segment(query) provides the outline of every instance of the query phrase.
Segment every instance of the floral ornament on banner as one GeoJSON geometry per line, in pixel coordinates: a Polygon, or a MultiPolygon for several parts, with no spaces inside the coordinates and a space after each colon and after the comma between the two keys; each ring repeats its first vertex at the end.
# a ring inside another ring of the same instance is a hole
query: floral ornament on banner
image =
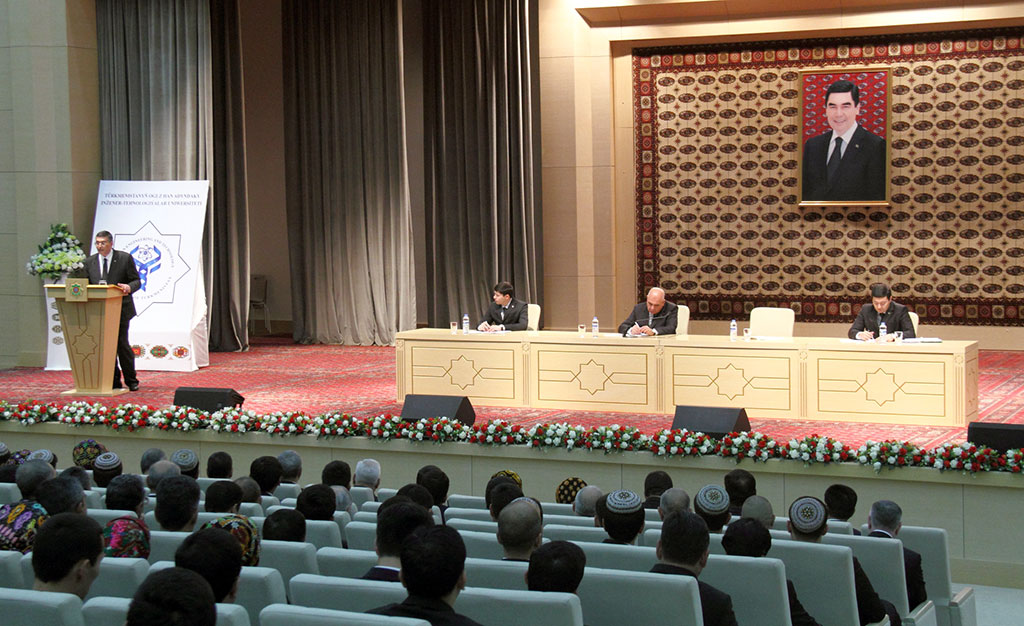
{"type": "Polygon", "coordinates": [[[27,272],[31,275],[36,275],[51,279],[57,279],[63,275],[84,267],[85,254],[77,237],[71,233],[67,224],[62,223],[51,225],[50,233],[46,241],[38,247],[39,252],[31,256],[26,266],[27,272]]]}
{"type": "Polygon", "coordinates": [[[924,456],[923,462],[927,465],[943,471],[948,470],[957,470],[967,473],[1006,469],[1006,457],[986,446],[979,446],[969,443],[959,444],[945,443],[927,452],[924,456]],[[998,460],[1001,456],[1003,461],[1000,465],[998,460]]]}
{"type": "Polygon", "coordinates": [[[684,429],[664,429],[650,437],[650,451],[659,456],[689,456],[698,457],[715,453],[716,442],[704,433],[691,431],[684,429]]]}
{"type": "Polygon", "coordinates": [[[773,458],[783,458],[788,452],[787,446],[784,442],[780,444],[770,437],[758,432],[749,432],[743,431],[728,433],[716,446],[715,451],[719,456],[735,458],[737,462],[747,458],[763,462],[773,458]]]}
{"type": "Polygon", "coordinates": [[[791,440],[788,445],[788,455],[791,459],[803,461],[806,466],[815,463],[821,463],[826,464],[836,462],[845,462],[854,459],[854,453],[850,446],[829,437],[823,437],[813,434],[800,440],[791,440]]]}
{"type": "Polygon", "coordinates": [[[531,426],[526,433],[527,438],[526,446],[533,448],[562,448],[571,451],[583,445],[587,431],[581,426],[574,426],[563,422],[551,424],[539,424],[531,426]]]}
{"type": "Polygon", "coordinates": [[[924,453],[919,447],[911,443],[892,440],[877,442],[869,440],[857,450],[857,461],[863,465],[871,465],[877,473],[884,467],[896,467],[919,466],[924,462],[924,453]]]}
{"type": "Polygon", "coordinates": [[[504,420],[493,420],[481,425],[473,425],[473,432],[467,441],[487,445],[508,445],[525,444],[528,440],[527,430],[519,424],[514,425],[504,420]]]}
{"type": "Polygon", "coordinates": [[[596,450],[602,450],[606,453],[618,451],[648,450],[650,446],[650,438],[642,433],[636,427],[624,426],[614,424],[610,426],[599,426],[591,428],[585,435],[584,446],[589,449],[596,450]]]}

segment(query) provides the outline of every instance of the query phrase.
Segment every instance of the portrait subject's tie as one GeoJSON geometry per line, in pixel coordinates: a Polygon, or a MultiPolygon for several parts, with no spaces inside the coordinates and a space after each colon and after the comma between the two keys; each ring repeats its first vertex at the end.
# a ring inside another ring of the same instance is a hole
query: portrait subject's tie
{"type": "Polygon", "coordinates": [[[827,165],[827,173],[828,181],[831,183],[838,168],[842,157],[841,147],[842,147],[842,137],[837,137],[835,140],[835,146],[829,158],[827,165]]]}

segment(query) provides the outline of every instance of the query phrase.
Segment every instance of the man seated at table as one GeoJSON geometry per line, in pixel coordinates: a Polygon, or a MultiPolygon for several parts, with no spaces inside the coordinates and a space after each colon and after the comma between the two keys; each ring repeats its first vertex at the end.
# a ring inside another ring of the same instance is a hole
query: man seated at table
{"type": "Polygon", "coordinates": [[[527,302],[513,298],[514,290],[512,284],[505,280],[496,284],[493,289],[492,300],[484,317],[478,325],[478,330],[484,332],[492,332],[526,330],[528,325],[528,319],[527,302]]]}
{"type": "Polygon", "coordinates": [[[654,287],[649,290],[646,302],[637,304],[625,321],[620,324],[618,330],[625,336],[634,336],[645,335],[650,336],[675,334],[677,326],[678,308],[676,304],[666,301],[664,290],[658,287],[654,287]]]}
{"type": "Polygon", "coordinates": [[[907,306],[892,302],[892,291],[887,285],[876,284],[871,287],[872,303],[863,305],[848,333],[849,338],[865,341],[869,341],[879,336],[880,324],[884,322],[887,329],[886,341],[892,341],[894,337],[893,333],[900,330],[905,338],[916,338],[913,324],[907,306]]]}

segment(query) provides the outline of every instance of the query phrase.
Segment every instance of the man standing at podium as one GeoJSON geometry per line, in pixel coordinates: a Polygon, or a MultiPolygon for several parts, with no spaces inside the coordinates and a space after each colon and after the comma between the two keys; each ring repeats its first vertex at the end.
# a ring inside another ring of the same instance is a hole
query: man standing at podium
{"type": "Polygon", "coordinates": [[[95,237],[95,246],[98,252],[85,260],[85,270],[90,284],[103,284],[116,285],[124,295],[122,299],[117,351],[113,381],[113,389],[122,388],[122,371],[124,375],[124,383],[130,391],[136,391],[139,387],[135,366],[135,357],[128,338],[128,332],[130,321],[136,314],[132,293],[140,288],[141,282],[134,259],[130,253],[113,249],[113,236],[108,230],[98,231],[95,237]]]}

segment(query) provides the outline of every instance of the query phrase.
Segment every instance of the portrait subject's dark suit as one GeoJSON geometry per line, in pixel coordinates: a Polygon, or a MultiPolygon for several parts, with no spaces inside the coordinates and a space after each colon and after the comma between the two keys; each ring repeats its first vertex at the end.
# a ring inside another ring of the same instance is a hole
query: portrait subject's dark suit
{"type": "MultiPolygon", "coordinates": [[[[121,375],[123,371],[125,385],[130,387],[138,384],[134,361],[134,356],[128,338],[129,322],[136,314],[133,298],[131,294],[125,294],[122,300],[118,338],[117,357],[113,382],[115,388],[121,385],[121,375]]],[[[140,288],[141,283],[135,262],[130,253],[112,249],[109,258],[106,280],[108,285],[128,284],[133,294],[140,288]]],[[[86,275],[90,284],[99,284],[102,279],[102,269],[100,254],[93,254],[84,261],[86,275]]]]}
{"type": "Polygon", "coordinates": [[[526,302],[512,298],[502,313],[503,307],[493,302],[489,305],[486,314],[480,323],[486,322],[493,326],[504,325],[505,330],[511,331],[526,330],[528,326],[528,311],[526,302]]]}
{"type": "MultiPolygon", "coordinates": [[[[888,334],[902,330],[904,338],[915,338],[916,334],[914,330],[913,323],[906,306],[891,301],[886,313],[881,316],[881,320],[886,324],[888,334]]],[[[863,305],[848,333],[849,339],[856,339],[856,334],[863,330],[872,331],[876,339],[879,335],[879,315],[871,303],[863,305]]]]}
{"type": "Polygon", "coordinates": [[[802,167],[803,171],[802,201],[886,201],[886,141],[858,125],[850,143],[846,148],[832,181],[828,181],[827,164],[828,156],[833,148],[833,130],[814,137],[805,142],[802,167]]]}
{"type": "Polygon", "coordinates": [[[648,326],[659,335],[669,335],[676,334],[678,318],[678,306],[673,303],[666,301],[661,311],[652,316],[647,309],[646,301],[636,305],[627,318],[619,325],[618,330],[624,336],[635,324],[641,327],[648,326]]]}

